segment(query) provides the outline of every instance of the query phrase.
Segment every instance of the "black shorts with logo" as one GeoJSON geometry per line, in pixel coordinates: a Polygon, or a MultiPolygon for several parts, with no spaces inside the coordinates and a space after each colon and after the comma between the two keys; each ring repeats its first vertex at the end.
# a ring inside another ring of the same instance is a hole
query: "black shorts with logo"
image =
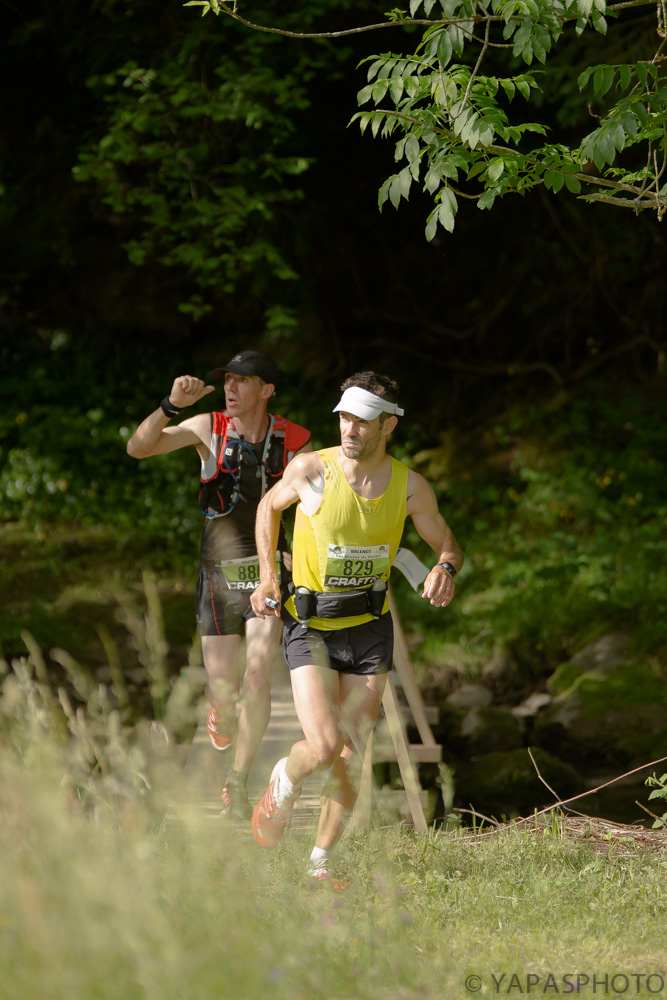
{"type": "MultiPolygon", "coordinates": [[[[251,605],[250,598],[251,591],[230,590],[222,571],[214,569],[210,570],[200,566],[196,584],[196,617],[199,634],[203,636],[228,635],[245,635],[245,623],[250,619],[256,617],[251,605]]],[[[288,587],[290,576],[283,568],[281,575],[281,592],[283,604],[289,596],[288,587]]]]}
{"type": "Polygon", "coordinates": [[[307,664],[313,664],[329,667],[342,673],[369,675],[389,672],[392,665],[394,638],[392,617],[388,611],[378,619],[346,628],[326,631],[302,626],[288,613],[284,611],[283,649],[286,662],[291,670],[307,664]]]}

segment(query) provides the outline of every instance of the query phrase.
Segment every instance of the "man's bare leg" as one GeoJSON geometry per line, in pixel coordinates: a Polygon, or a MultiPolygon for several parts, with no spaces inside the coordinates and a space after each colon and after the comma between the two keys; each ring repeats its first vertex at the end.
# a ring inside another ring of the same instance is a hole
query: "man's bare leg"
{"type": "Polygon", "coordinates": [[[237,635],[215,636],[202,636],[202,653],[207,676],[206,695],[216,714],[220,732],[234,732],[236,715],[236,705],[239,689],[239,671],[238,656],[242,637],[237,635]]]}
{"type": "Polygon", "coordinates": [[[342,750],[343,738],[338,716],[338,706],[340,694],[338,673],[330,668],[312,664],[300,666],[290,671],[295,709],[305,738],[292,746],[286,765],[286,774],[292,784],[298,785],[308,776],[331,766],[342,750]]]}
{"type": "Polygon", "coordinates": [[[363,755],[371,732],[378,718],[387,675],[362,675],[340,674],[340,691],[339,714],[345,733],[345,742],[340,755],[333,764],[332,775],[324,789],[321,798],[321,810],[315,847],[331,852],[341,836],[358,797],[360,771],[363,761],[357,754],[363,755]]]}
{"type": "Polygon", "coordinates": [[[291,677],[295,708],[305,738],[292,745],[289,756],[275,768],[269,788],[255,808],[252,819],[253,833],[261,847],[274,848],[283,835],[289,812],[299,794],[300,785],[307,776],[332,766],[336,768],[337,781],[332,781],[329,794],[323,794],[317,844],[326,845],[322,851],[327,854],[341,836],[346,816],[356,800],[357,789],[348,782],[348,759],[354,755],[354,743],[364,747],[377,716],[387,675],[343,675],[328,667],[309,664],[291,670],[291,677]],[[353,735],[346,746],[346,737],[341,720],[353,735]]]}
{"type": "Polygon", "coordinates": [[[246,663],[241,688],[237,743],[234,758],[234,771],[248,775],[269,721],[271,708],[271,680],[282,629],[282,622],[273,616],[264,619],[250,618],[246,624],[246,663]]]}
{"type": "Polygon", "coordinates": [[[295,707],[305,738],[292,746],[285,770],[290,783],[297,786],[309,775],[333,765],[333,771],[321,799],[322,807],[315,846],[328,851],[332,850],[342,833],[348,816],[354,806],[358,792],[358,772],[362,761],[355,761],[357,747],[363,754],[370,732],[377,721],[387,674],[369,675],[343,674],[329,668],[308,665],[291,670],[295,707]]]}

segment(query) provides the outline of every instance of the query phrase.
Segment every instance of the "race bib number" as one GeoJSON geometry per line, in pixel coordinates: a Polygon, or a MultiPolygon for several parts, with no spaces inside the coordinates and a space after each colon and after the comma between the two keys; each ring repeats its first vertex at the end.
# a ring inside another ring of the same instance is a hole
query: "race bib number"
{"type": "MultiPolygon", "coordinates": [[[[241,591],[253,591],[259,585],[260,579],[259,562],[257,556],[250,556],[235,559],[222,561],[219,566],[230,590],[241,591]]],[[[280,563],[279,554],[276,553],[276,567],[280,578],[280,563]]]]}
{"type": "Polygon", "coordinates": [[[386,544],[373,546],[343,546],[330,544],[328,548],[324,584],[328,587],[369,587],[389,569],[390,546],[386,544]]]}

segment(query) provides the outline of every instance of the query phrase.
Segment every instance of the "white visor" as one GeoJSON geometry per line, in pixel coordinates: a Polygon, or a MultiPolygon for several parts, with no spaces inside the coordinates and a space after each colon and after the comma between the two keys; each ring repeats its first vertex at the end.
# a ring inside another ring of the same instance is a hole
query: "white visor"
{"type": "Polygon", "coordinates": [[[333,412],[342,411],[366,420],[372,420],[384,413],[392,414],[398,416],[403,416],[404,410],[396,405],[362,388],[354,386],[345,390],[338,405],[334,408],[333,412]]]}

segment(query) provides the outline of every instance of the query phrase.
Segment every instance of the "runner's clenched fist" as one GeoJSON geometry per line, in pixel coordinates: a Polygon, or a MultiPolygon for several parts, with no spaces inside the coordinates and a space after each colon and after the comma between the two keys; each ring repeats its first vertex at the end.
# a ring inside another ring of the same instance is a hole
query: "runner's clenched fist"
{"type": "Polygon", "coordinates": [[[184,408],[192,405],[199,401],[202,397],[214,391],[215,387],[211,385],[206,385],[201,379],[188,375],[183,375],[175,379],[169,394],[169,399],[175,407],[184,408]]]}

